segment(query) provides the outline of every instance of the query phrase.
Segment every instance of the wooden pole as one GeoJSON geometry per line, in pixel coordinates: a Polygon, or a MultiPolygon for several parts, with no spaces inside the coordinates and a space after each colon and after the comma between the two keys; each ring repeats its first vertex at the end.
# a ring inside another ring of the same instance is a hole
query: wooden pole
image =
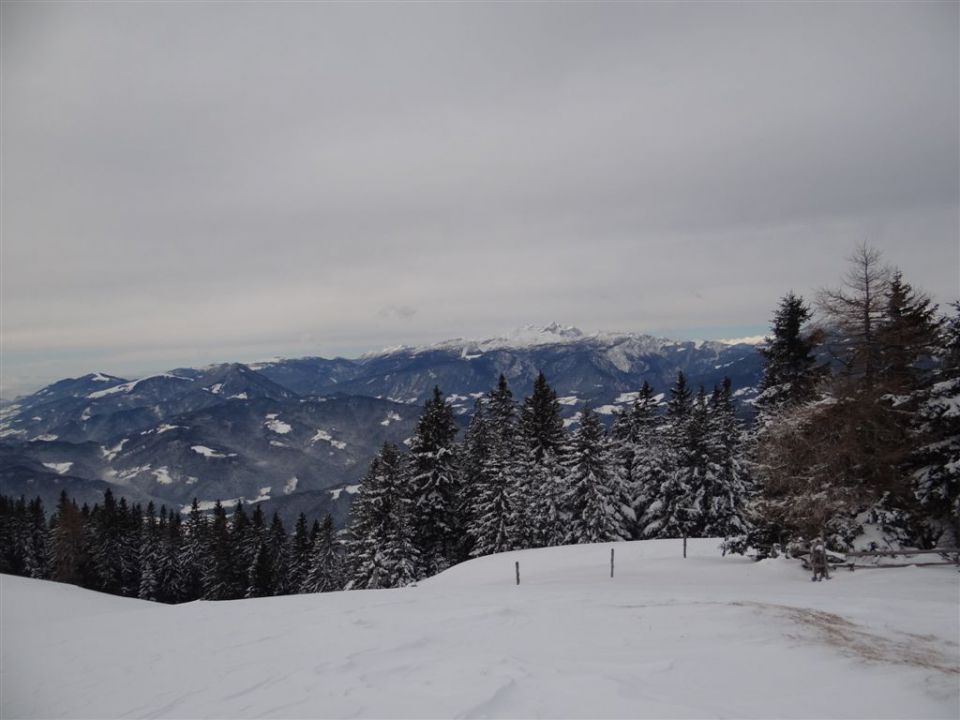
{"type": "Polygon", "coordinates": [[[683,558],[687,558],[687,538],[686,534],[684,534],[683,539],[683,558]]]}
{"type": "Polygon", "coordinates": [[[520,581],[519,561],[516,561],[515,563],[516,581],[516,585],[518,585],[519,587],[520,581]]]}
{"type": "Polygon", "coordinates": [[[613,578],[614,576],[614,552],[615,552],[614,548],[611,548],[610,559],[610,577],[613,578]]]}

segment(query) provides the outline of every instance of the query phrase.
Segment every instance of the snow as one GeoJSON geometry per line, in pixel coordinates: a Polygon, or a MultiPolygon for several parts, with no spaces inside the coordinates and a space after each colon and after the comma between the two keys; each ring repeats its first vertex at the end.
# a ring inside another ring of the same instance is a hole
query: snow
{"type": "Polygon", "coordinates": [[[611,415],[618,411],[619,408],[615,405],[608,405],[610,404],[597,407],[595,410],[596,413],[602,415],[611,415]]]}
{"type": "Polygon", "coordinates": [[[737,345],[741,344],[756,345],[763,344],[766,340],[766,335],[755,335],[753,336],[749,336],[718,340],[718,342],[730,345],[737,345]]]}
{"type": "Polygon", "coordinates": [[[299,480],[298,477],[295,476],[288,479],[284,485],[283,491],[286,496],[295,492],[297,488],[299,480]]]}
{"type": "Polygon", "coordinates": [[[386,418],[379,423],[383,426],[389,426],[393,422],[401,420],[401,416],[397,413],[393,411],[387,413],[386,418]]]}
{"type": "Polygon", "coordinates": [[[345,492],[349,494],[354,494],[359,491],[360,485],[356,484],[354,485],[348,485],[343,488],[339,488],[335,489],[329,491],[331,495],[333,501],[339,500],[341,493],[345,492]]]}
{"type": "Polygon", "coordinates": [[[121,393],[128,393],[134,390],[139,383],[149,380],[159,378],[167,378],[190,382],[190,379],[167,373],[163,373],[138,380],[127,382],[88,394],[86,397],[90,399],[99,399],[111,395],[121,393]]]}
{"type": "Polygon", "coordinates": [[[576,412],[575,414],[568,418],[563,419],[563,424],[564,428],[568,428],[572,425],[579,423],[582,416],[582,412],[576,412]]]}
{"type": "Polygon", "coordinates": [[[568,395],[570,396],[559,397],[557,401],[560,405],[571,406],[575,405],[581,401],[575,395],[568,395]]]}
{"type": "Polygon", "coordinates": [[[88,420],[92,417],[92,412],[90,407],[86,407],[82,412],[79,419],[82,423],[88,420]]]}
{"type": "Polygon", "coordinates": [[[217,383],[205,389],[212,394],[220,394],[222,390],[223,383],[217,383]]]}
{"type": "Polygon", "coordinates": [[[344,450],[346,447],[346,442],[335,440],[328,432],[322,429],[318,429],[316,433],[312,438],[310,442],[313,444],[321,440],[330,443],[330,445],[340,450],[344,450]]]}
{"type": "Polygon", "coordinates": [[[169,485],[174,482],[173,478],[169,475],[169,470],[166,466],[162,466],[152,471],[158,484],[169,485]]]}
{"type": "Polygon", "coordinates": [[[31,442],[39,441],[46,442],[52,442],[57,440],[58,436],[55,434],[43,434],[32,438],[31,442]]]}
{"type": "Polygon", "coordinates": [[[276,418],[276,413],[272,417],[268,414],[265,426],[271,431],[278,434],[288,434],[293,429],[290,425],[276,418]]]}
{"type": "Polygon", "coordinates": [[[223,453],[202,445],[193,445],[190,449],[194,452],[208,459],[215,458],[221,458],[236,457],[236,453],[223,453]]]}
{"type": "Polygon", "coordinates": [[[718,555],[715,541],[690,541],[690,558],[682,559],[678,540],[553,548],[495,555],[462,564],[415,587],[165,606],[104,595],[56,583],[3,576],[0,584],[3,682],[2,717],[287,717],[527,717],[956,718],[960,709],[957,680],[959,575],[950,567],[836,573],[829,582],[813,583],[794,560],[756,562],[718,555]],[[609,578],[609,548],[616,548],[616,578],[609,578]],[[514,585],[514,561],[520,562],[521,586],[514,585]]]}
{"type": "Polygon", "coordinates": [[[90,378],[91,381],[102,382],[112,382],[116,380],[116,378],[111,377],[103,374],[103,373],[98,372],[93,375],[90,378]]]}
{"type": "Polygon", "coordinates": [[[123,447],[128,440],[129,439],[124,438],[115,446],[111,448],[107,448],[101,447],[101,452],[108,462],[112,462],[115,457],[122,451],[123,447]]]}
{"type": "Polygon", "coordinates": [[[247,400],[248,396],[246,392],[241,392],[241,393],[229,396],[228,399],[232,399],[247,400]]]}
{"type": "Polygon", "coordinates": [[[64,475],[70,470],[74,463],[73,462],[51,463],[46,463],[46,462],[42,465],[53,470],[59,474],[64,475]]]}

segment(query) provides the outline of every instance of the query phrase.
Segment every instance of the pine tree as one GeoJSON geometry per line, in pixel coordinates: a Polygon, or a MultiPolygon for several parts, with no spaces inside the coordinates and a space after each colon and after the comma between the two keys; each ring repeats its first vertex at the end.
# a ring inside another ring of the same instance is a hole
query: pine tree
{"type": "Polygon", "coordinates": [[[689,507],[689,490],[686,486],[684,476],[680,470],[681,462],[689,459],[689,446],[692,429],[696,435],[696,428],[690,428],[694,408],[691,393],[684,373],[679,372],[676,383],[671,389],[665,415],[657,430],[657,438],[642,458],[642,468],[638,470],[640,490],[636,505],[641,512],[638,524],[639,535],[645,539],[657,538],[680,537],[686,533],[691,525],[692,519],[689,507]]]}
{"type": "Polygon", "coordinates": [[[930,518],[931,542],[955,548],[960,544],[960,302],[953,304],[954,314],[946,322],[938,355],[941,365],[928,386],[919,393],[919,410],[915,419],[913,438],[917,445],[909,465],[915,485],[915,492],[922,509],[930,518]]]}
{"type": "Polygon", "coordinates": [[[419,561],[411,519],[411,502],[404,459],[395,445],[386,442],[374,460],[354,500],[351,510],[349,553],[350,587],[370,589],[400,587],[416,580],[419,561]]]}
{"type": "Polygon", "coordinates": [[[802,298],[791,292],[782,298],[773,319],[771,335],[760,352],[765,362],[763,375],[760,386],[760,393],[756,401],[758,408],[781,407],[811,400],[815,393],[815,387],[823,372],[817,369],[814,351],[817,345],[817,335],[803,331],[811,316],[810,310],[802,298]]]}
{"type": "Polygon", "coordinates": [[[271,552],[266,542],[260,540],[256,544],[247,574],[247,586],[244,597],[249,598],[265,597],[273,595],[275,571],[271,558],[271,552]]]}
{"type": "Polygon", "coordinates": [[[225,510],[219,500],[215,503],[212,513],[212,520],[207,537],[206,560],[202,577],[203,587],[203,600],[225,600],[234,598],[236,552],[229,533],[229,526],[225,510]]]}
{"type": "Polygon", "coordinates": [[[902,273],[894,269],[886,293],[887,300],[884,314],[878,324],[877,333],[879,381],[885,392],[893,394],[911,393],[921,385],[927,373],[920,363],[931,359],[938,347],[940,338],[940,324],[936,315],[936,308],[927,296],[917,291],[903,280],[902,273]]]}
{"type": "Polygon", "coordinates": [[[68,497],[67,493],[64,489],[60,495],[50,531],[49,540],[50,579],[60,582],[78,584],[82,581],[82,568],[84,561],[82,554],[84,550],[84,532],[83,521],[80,511],[75,502],[68,497]]]}
{"type": "Polygon", "coordinates": [[[292,592],[302,592],[301,588],[310,566],[311,552],[312,548],[305,515],[301,512],[298,516],[291,545],[290,558],[290,576],[289,585],[292,592]]]}
{"type": "Polygon", "coordinates": [[[528,531],[526,478],[521,477],[520,446],[518,440],[516,406],[504,375],[500,374],[497,389],[490,393],[486,404],[489,430],[489,451],[483,463],[482,485],[476,489],[475,504],[470,513],[470,523],[467,530],[473,539],[472,556],[480,556],[515,549],[521,546],[519,537],[528,531]]]}
{"type": "Polygon", "coordinates": [[[520,414],[520,430],[528,451],[532,452],[534,461],[538,464],[542,462],[545,454],[550,453],[556,458],[563,454],[565,439],[559,404],[556,393],[548,384],[542,370],[534,383],[532,395],[525,399],[520,414]]]}
{"type": "MultiPolygon", "coordinates": [[[[658,433],[657,402],[651,386],[645,381],[631,406],[618,413],[611,428],[612,450],[615,464],[620,474],[631,502],[631,506],[638,521],[642,518],[647,506],[656,494],[663,479],[659,472],[660,451],[658,433]]],[[[637,522],[631,530],[631,537],[642,537],[642,526],[637,522]]]]}
{"type": "Polygon", "coordinates": [[[630,525],[634,519],[629,499],[619,473],[611,460],[609,444],[598,416],[587,407],[581,414],[579,426],[573,437],[568,462],[569,484],[564,504],[571,521],[567,539],[568,543],[583,543],[602,542],[628,539],[630,532],[630,525]]]}
{"type": "Polygon", "coordinates": [[[742,455],[740,438],[741,434],[732,397],[732,386],[729,378],[724,378],[722,385],[714,390],[708,412],[708,432],[711,437],[708,446],[713,450],[717,473],[714,483],[706,487],[704,508],[705,514],[702,532],[705,537],[721,537],[725,540],[746,535],[750,530],[747,506],[752,494],[752,489],[742,455]]]}
{"type": "Polygon", "coordinates": [[[320,528],[320,532],[309,559],[307,572],[300,587],[300,592],[307,593],[325,592],[339,590],[343,587],[343,570],[341,556],[332,517],[327,513],[320,528]]]}
{"type": "Polygon", "coordinates": [[[432,398],[426,402],[411,443],[411,481],[413,521],[422,574],[428,576],[438,573],[455,561],[462,525],[460,517],[460,497],[462,482],[456,460],[455,441],[457,429],[452,410],[444,399],[439,387],[435,387],[432,398]]]}
{"type": "Polygon", "coordinates": [[[492,445],[492,434],[485,404],[481,398],[477,398],[474,405],[474,411],[463,441],[462,463],[463,487],[460,513],[467,531],[461,539],[461,545],[458,554],[462,559],[468,557],[472,554],[474,539],[470,529],[477,523],[476,513],[478,509],[481,491],[488,485],[487,464],[492,445]]]}
{"type": "Polygon", "coordinates": [[[268,548],[273,571],[272,594],[277,595],[283,595],[296,590],[290,586],[290,556],[289,539],[279,515],[273,512],[268,538],[268,548]]]}
{"type": "Polygon", "coordinates": [[[182,580],[182,594],[180,599],[184,601],[191,601],[203,597],[203,581],[204,571],[207,559],[207,546],[208,524],[205,517],[199,509],[198,500],[194,498],[185,524],[178,562],[178,573],[182,580]]]}
{"type": "Polygon", "coordinates": [[[139,551],[140,579],[137,596],[141,599],[155,601],[159,599],[160,591],[160,578],[162,555],[159,525],[156,518],[154,504],[150,502],[143,520],[143,526],[139,551]]]}
{"type": "Polygon", "coordinates": [[[104,494],[104,503],[102,507],[95,505],[91,517],[93,524],[93,559],[97,580],[97,589],[112,594],[121,594],[123,587],[123,553],[122,542],[123,520],[120,516],[118,506],[112,492],[108,487],[104,494]]]}

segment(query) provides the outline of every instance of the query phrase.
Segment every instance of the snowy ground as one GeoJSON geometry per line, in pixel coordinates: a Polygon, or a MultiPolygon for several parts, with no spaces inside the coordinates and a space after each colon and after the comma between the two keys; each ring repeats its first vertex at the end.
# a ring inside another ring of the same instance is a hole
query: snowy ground
{"type": "Polygon", "coordinates": [[[958,661],[960,574],[953,568],[841,571],[829,582],[815,583],[791,560],[756,562],[718,555],[715,542],[693,540],[689,559],[681,559],[679,540],[617,544],[617,578],[609,579],[609,545],[578,546],[504,554],[466,563],[413,588],[168,606],[110,597],[67,586],[4,576],[2,580],[2,717],[630,717],[955,718],[960,716],[958,661]],[[521,586],[514,586],[514,560],[520,560],[521,586]]]}

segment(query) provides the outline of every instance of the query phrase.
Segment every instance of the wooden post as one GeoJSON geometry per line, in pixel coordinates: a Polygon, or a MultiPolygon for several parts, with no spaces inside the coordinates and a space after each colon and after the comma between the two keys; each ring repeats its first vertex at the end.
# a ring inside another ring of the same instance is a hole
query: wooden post
{"type": "Polygon", "coordinates": [[[686,534],[684,534],[683,539],[683,558],[685,559],[687,556],[687,538],[686,534]]]}
{"type": "Polygon", "coordinates": [[[610,577],[613,578],[614,576],[614,552],[615,552],[614,548],[611,548],[610,559],[610,577]]]}
{"type": "Polygon", "coordinates": [[[516,585],[518,585],[519,587],[520,581],[519,561],[516,561],[515,563],[516,581],[516,585]]]}

